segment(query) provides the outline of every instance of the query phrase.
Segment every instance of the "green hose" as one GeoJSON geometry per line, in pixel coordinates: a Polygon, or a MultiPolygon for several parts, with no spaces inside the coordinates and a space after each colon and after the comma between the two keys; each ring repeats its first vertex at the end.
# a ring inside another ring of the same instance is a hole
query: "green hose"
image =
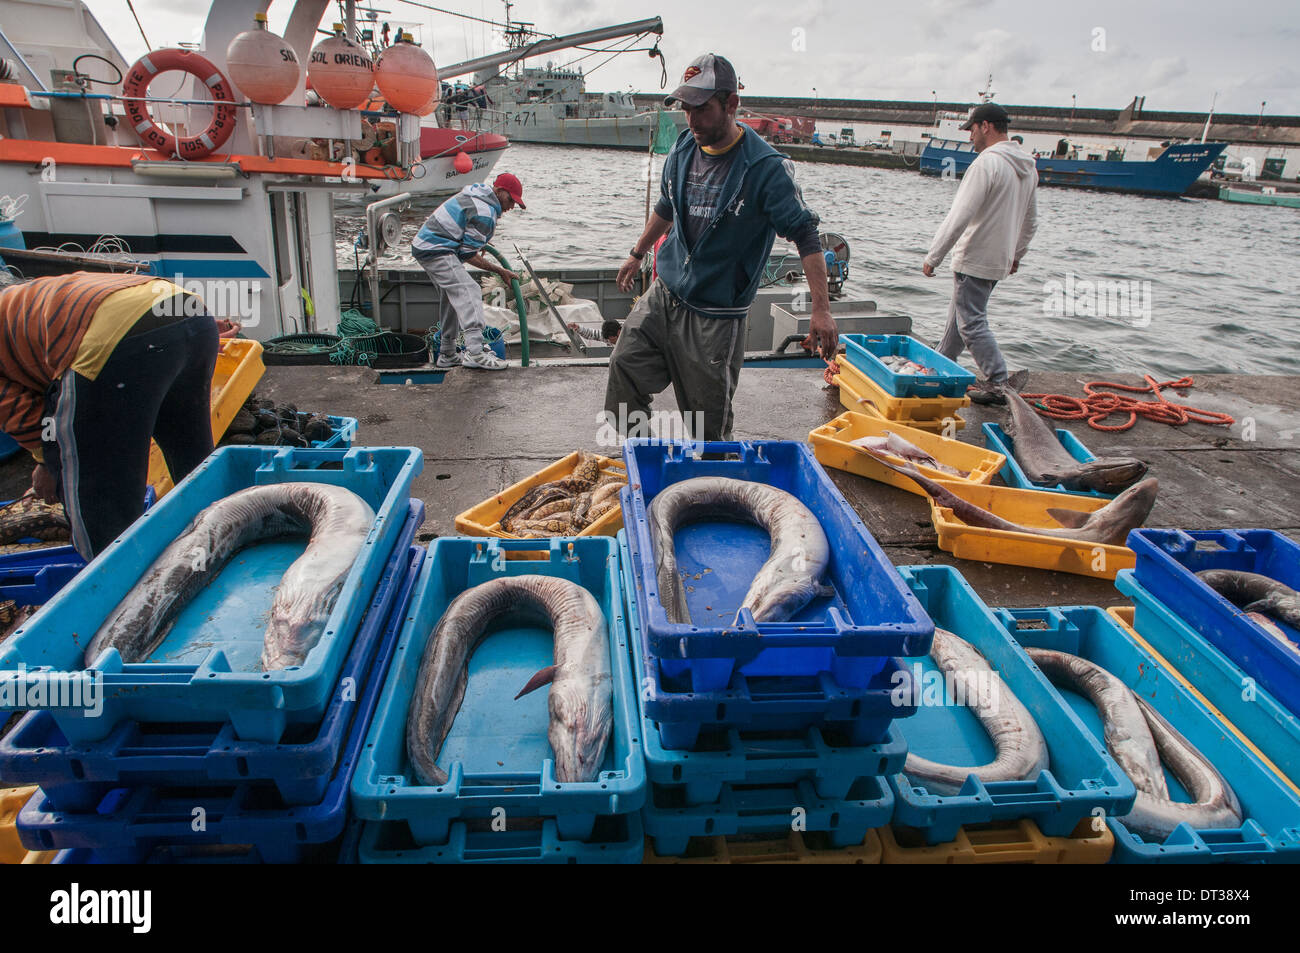
{"type": "MultiPolygon", "coordinates": [[[[521,366],[529,367],[529,339],[526,316],[526,310],[519,281],[514,279],[511,284],[520,323],[521,347],[521,366]]],[[[484,246],[484,250],[492,254],[500,263],[504,267],[513,271],[506,258],[490,244],[484,246]]]]}

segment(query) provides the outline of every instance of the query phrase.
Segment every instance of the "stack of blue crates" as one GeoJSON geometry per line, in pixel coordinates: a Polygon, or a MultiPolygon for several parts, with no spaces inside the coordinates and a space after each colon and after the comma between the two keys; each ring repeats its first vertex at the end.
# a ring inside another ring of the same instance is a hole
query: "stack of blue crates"
{"type": "Polygon", "coordinates": [[[442,537],[433,543],[403,627],[380,703],[352,784],[353,811],[365,823],[354,828],[343,859],[371,863],[634,863],[640,861],[645,840],[640,818],[646,783],[615,542],[605,536],[532,541],[442,537]],[[425,649],[448,605],[465,590],[504,577],[534,574],[561,577],[588,590],[604,612],[611,664],[612,730],[594,779],[582,782],[558,780],[548,734],[548,691],[539,691],[517,699],[516,694],[535,672],[553,663],[553,633],[528,618],[506,616],[469,657],[466,691],[436,760],[447,776],[445,784],[424,784],[415,776],[406,753],[407,718],[425,649]]]}
{"type": "Polygon", "coordinates": [[[348,788],[425,553],[413,545],[424,505],[409,498],[410,483],[423,464],[419,450],[400,448],[330,450],[235,447],[222,448],[104,552],[5,645],[0,653],[0,687],[6,708],[32,708],[0,744],[0,781],[7,785],[41,785],[17,818],[19,837],[30,850],[59,850],[58,862],[258,861],[289,862],[333,852],[347,820],[348,788]],[[166,545],[209,503],[249,486],[306,480],[348,487],[368,502],[376,513],[375,523],[338,597],[320,640],[302,665],[264,674],[255,663],[276,581],[302,550],[302,541],[271,542],[244,551],[184,608],[150,662],[125,663],[114,649],[102,654],[88,669],[66,632],[93,632],[166,545]],[[49,691],[37,700],[29,692],[37,674],[47,684],[78,684],[80,693],[49,691]]]}
{"type": "Polygon", "coordinates": [[[907,751],[892,723],[917,710],[906,697],[907,673],[897,656],[927,653],[934,627],[859,518],[835,488],[805,444],[793,442],[671,443],[631,440],[624,447],[629,486],[623,491],[624,531],[619,534],[621,560],[650,785],[642,818],[658,855],[684,854],[692,837],[746,833],[825,832],[832,847],[863,843],[870,829],[889,822],[894,802],[887,778],[901,770],[907,751]],[[823,580],[834,593],[818,597],[786,623],[756,623],[748,609],[736,611],[771,546],[760,527],[717,521],[694,522],[679,529],[675,542],[679,570],[684,574],[692,623],[670,624],[659,598],[647,509],[660,489],[679,481],[707,475],[765,483],[793,493],[817,517],[830,542],[831,558],[823,580]]]}

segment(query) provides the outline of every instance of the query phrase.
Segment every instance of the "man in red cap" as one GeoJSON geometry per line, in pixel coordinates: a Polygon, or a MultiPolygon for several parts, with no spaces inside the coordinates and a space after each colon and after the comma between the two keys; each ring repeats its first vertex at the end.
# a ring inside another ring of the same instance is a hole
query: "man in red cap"
{"type": "Polygon", "coordinates": [[[462,265],[472,265],[497,274],[508,284],[518,276],[484,255],[483,250],[491,239],[499,217],[515,207],[526,208],[522,198],[522,186],[516,175],[501,173],[491,186],[481,183],[469,185],[438,207],[424,223],[412,242],[412,254],[442,293],[439,310],[440,350],[435,366],[446,369],[458,366],[499,371],[509,365],[484,346],[483,331],[485,324],[481,290],[462,265]],[[463,358],[456,353],[456,339],[463,331],[465,351],[463,358]]]}

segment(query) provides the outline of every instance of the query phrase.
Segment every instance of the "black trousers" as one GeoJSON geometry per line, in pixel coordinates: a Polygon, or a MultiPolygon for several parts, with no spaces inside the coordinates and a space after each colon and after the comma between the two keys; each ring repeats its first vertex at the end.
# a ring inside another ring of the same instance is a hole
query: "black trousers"
{"type": "MultiPolygon", "coordinates": [[[[155,439],[177,484],[213,451],[209,396],[218,346],[218,333],[214,319],[204,311],[123,337],[94,382],[70,370],[47,390],[43,444],[45,464],[54,477],[71,526],[73,545],[86,560],[92,559],[142,515],[147,486],[150,439],[155,439]]],[[[157,322],[148,312],[139,322],[145,327],[157,322]]]]}

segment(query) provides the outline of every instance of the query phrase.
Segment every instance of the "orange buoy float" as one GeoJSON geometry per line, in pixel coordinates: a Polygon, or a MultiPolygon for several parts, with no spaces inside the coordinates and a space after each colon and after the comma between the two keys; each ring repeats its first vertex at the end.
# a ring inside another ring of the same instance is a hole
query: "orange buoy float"
{"type": "Polygon", "coordinates": [[[318,43],[312,51],[307,70],[312,89],[328,104],[337,109],[352,109],[360,106],[370,98],[374,85],[374,65],[365,50],[350,41],[344,33],[343,23],[334,23],[334,35],[318,43]]]}
{"type": "Polygon", "coordinates": [[[123,84],[123,95],[127,117],[141,142],[168,155],[188,160],[204,158],[221,147],[234,132],[236,120],[236,106],[230,82],[212,63],[200,54],[192,51],[172,48],[151,52],[140,58],[130,69],[123,84]],[[194,136],[178,137],[159,126],[153,119],[144,100],[151,82],[157,75],[170,71],[181,71],[196,77],[208,89],[214,100],[213,118],[204,131],[194,136]]]}
{"type": "Polygon", "coordinates": [[[417,113],[436,96],[438,88],[438,74],[432,58],[414,42],[411,33],[399,33],[397,41],[380,54],[374,70],[375,81],[386,102],[400,112],[417,113]]]}
{"type": "Polygon", "coordinates": [[[232,39],[226,50],[227,68],[236,87],[252,102],[265,105],[279,105],[297,88],[302,70],[296,53],[288,42],[268,29],[266,14],[257,13],[254,28],[239,34],[232,39]]]}
{"type": "Polygon", "coordinates": [[[464,174],[469,173],[473,168],[473,160],[464,152],[459,150],[453,160],[453,168],[457,173],[464,174]]]}

